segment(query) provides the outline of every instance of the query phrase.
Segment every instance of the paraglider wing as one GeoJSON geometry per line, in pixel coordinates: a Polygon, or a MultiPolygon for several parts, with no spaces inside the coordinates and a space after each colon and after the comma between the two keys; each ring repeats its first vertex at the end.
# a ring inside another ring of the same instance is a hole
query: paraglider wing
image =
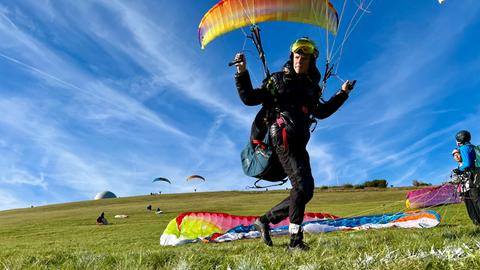
{"type": "MultiPolygon", "coordinates": [[[[170,221],[160,238],[160,245],[165,246],[174,246],[202,241],[205,242],[226,242],[244,238],[255,238],[260,237],[259,232],[254,229],[253,223],[259,217],[255,216],[237,216],[224,213],[212,212],[189,212],[181,214],[170,221]]],[[[305,213],[302,226],[307,233],[317,233],[348,230],[360,230],[390,228],[431,228],[437,226],[440,222],[440,215],[436,212],[432,210],[422,210],[387,214],[342,218],[326,213],[305,213]]],[[[272,236],[283,235],[288,235],[289,221],[287,217],[286,219],[277,224],[271,224],[271,232],[272,236]]]]}
{"type": "Polygon", "coordinates": [[[163,181],[168,183],[171,184],[171,181],[169,179],[161,177],[157,177],[159,178],[155,178],[152,182],[163,181]]]}
{"type": "Polygon", "coordinates": [[[452,204],[461,203],[461,199],[457,193],[457,186],[449,184],[439,186],[435,187],[429,187],[421,189],[411,191],[407,192],[406,197],[407,197],[406,204],[406,208],[422,208],[434,206],[452,204]]]}
{"type": "Polygon", "coordinates": [[[188,177],[187,176],[186,180],[189,181],[197,179],[197,180],[201,180],[205,181],[205,178],[199,175],[192,175],[188,177]]]}
{"type": "Polygon", "coordinates": [[[332,4],[327,0],[318,1],[310,0],[266,0],[262,1],[256,0],[222,0],[213,7],[205,14],[200,23],[198,31],[198,36],[202,49],[210,42],[219,36],[236,29],[246,26],[268,21],[284,21],[305,23],[319,26],[324,28],[335,35],[337,32],[339,21],[337,12],[332,4]]]}

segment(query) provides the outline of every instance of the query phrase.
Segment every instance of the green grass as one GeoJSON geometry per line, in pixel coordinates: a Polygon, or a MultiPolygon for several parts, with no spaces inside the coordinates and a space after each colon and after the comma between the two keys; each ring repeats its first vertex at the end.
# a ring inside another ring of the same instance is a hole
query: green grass
{"type": "MultiPolygon", "coordinates": [[[[265,247],[258,239],[236,241],[231,243],[209,244],[198,243],[175,247],[163,247],[159,245],[159,238],[168,222],[182,212],[191,211],[216,211],[239,215],[260,215],[288,195],[286,190],[263,192],[224,192],[214,193],[168,194],[71,203],[0,212],[0,269],[302,269],[480,269],[480,228],[473,226],[468,218],[463,204],[452,205],[435,208],[442,216],[442,225],[431,229],[395,229],[308,234],[305,239],[311,247],[311,251],[290,253],[285,250],[289,237],[274,237],[274,248],[265,247]],[[99,226],[95,224],[95,219],[103,210],[111,226],[99,226]],[[145,209],[148,204],[163,209],[164,215],[158,215],[145,209]],[[115,214],[129,214],[129,219],[113,219],[115,214]]],[[[317,191],[313,200],[308,204],[307,212],[326,212],[344,217],[404,211],[405,190],[391,189],[385,191],[317,191]]]]}

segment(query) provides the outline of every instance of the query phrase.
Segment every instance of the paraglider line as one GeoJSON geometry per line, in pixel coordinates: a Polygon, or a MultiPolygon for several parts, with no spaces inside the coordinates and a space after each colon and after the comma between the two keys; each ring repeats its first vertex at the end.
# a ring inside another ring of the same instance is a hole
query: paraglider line
{"type": "Polygon", "coordinates": [[[355,3],[358,9],[359,8],[362,12],[370,14],[372,12],[368,10],[368,6],[367,8],[364,8],[362,7],[365,1],[360,1],[362,2],[358,3],[355,0],[355,3]]]}
{"type": "MultiPolygon", "coordinates": [[[[335,52],[332,57],[333,58],[337,57],[336,64],[337,62],[337,66],[335,72],[336,73],[337,73],[340,65],[341,59],[343,55],[343,49],[348,39],[353,32],[356,27],[361,20],[364,14],[368,12],[364,10],[369,8],[373,2],[375,0],[371,0],[368,4],[365,9],[364,9],[359,6],[358,6],[356,11],[349,23],[349,24],[345,32],[344,38],[341,44],[337,50],[335,52]],[[359,11],[362,11],[361,14],[355,22],[355,19],[359,11]]],[[[363,4],[365,1],[362,1],[363,4]]],[[[362,7],[364,5],[362,4],[361,4],[362,7]]]]}
{"type": "MultiPolygon", "coordinates": [[[[344,14],[346,6],[346,0],[344,0],[343,7],[342,5],[342,10],[340,14],[339,22],[337,32],[340,27],[341,27],[344,14]]],[[[332,45],[332,48],[335,48],[335,45],[338,35],[335,35],[332,45]]],[[[327,56],[328,60],[331,60],[331,55],[329,55],[327,56]]]]}

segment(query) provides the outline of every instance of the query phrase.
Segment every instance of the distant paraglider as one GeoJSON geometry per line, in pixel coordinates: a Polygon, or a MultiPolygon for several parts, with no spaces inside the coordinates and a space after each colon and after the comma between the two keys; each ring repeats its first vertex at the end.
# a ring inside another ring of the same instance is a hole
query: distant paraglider
{"type": "MultiPolygon", "coordinates": [[[[188,176],[186,179],[187,182],[190,182],[196,180],[201,181],[199,180],[205,181],[205,178],[199,175],[190,175],[192,176],[188,176]]],[[[195,184],[194,191],[195,192],[197,192],[197,189],[195,184]]]]}
{"type": "Polygon", "coordinates": [[[166,182],[170,184],[171,184],[171,181],[169,179],[162,177],[157,177],[159,178],[155,178],[152,182],[156,182],[161,181],[166,182]]]}
{"type": "Polygon", "coordinates": [[[192,176],[188,176],[186,179],[187,182],[194,180],[201,180],[206,181],[205,178],[199,175],[190,175],[192,176]]]}

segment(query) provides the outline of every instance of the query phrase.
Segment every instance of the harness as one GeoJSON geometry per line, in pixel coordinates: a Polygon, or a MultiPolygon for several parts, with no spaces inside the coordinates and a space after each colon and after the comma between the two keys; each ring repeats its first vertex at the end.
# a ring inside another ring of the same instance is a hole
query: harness
{"type": "Polygon", "coordinates": [[[451,177],[451,183],[459,185],[457,191],[462,197],[466,197],[469,190],[473,188],[478,188],[480,183],[476,183],[475,179],[475,172],[471,171],[472,170],[468,170],[463,173],[459,174],[452,174],[451,177]]]}
{"type": "MultiPolygon", "coordinates": [[[[292,124],[289,115],[286,115],[282,110],[282,105],[278,99],[278,94],[286,92],[286,74],[285,70],[283,73],[276,73],[271,76],[268,80],[266,84],[266,88],[272,97],[273,103],[272,105],[273,113],[269,111],[270,115],[267,116],[267,120],[266,125],[269,126],[276,123],[280,127],[284,127],[288,128],[288,124],[292,124]]],[[[309,120],[309,125],[311,126],[315,124],[313,128],[309,131],[312,132],[315,130],[317,124],[317,120],[313,117],[312,113],[307,106],[303,105],[300,109],[306,115],[308,115],[309,120]]],[[[322,90],[323,89],[319,88],[317,93],[314,94],[314,99],[318,99],[323,101],[322,96],[322,90]]],[[[282,129],[282,137],[286,140],[286,130],[282,129]]]]}

